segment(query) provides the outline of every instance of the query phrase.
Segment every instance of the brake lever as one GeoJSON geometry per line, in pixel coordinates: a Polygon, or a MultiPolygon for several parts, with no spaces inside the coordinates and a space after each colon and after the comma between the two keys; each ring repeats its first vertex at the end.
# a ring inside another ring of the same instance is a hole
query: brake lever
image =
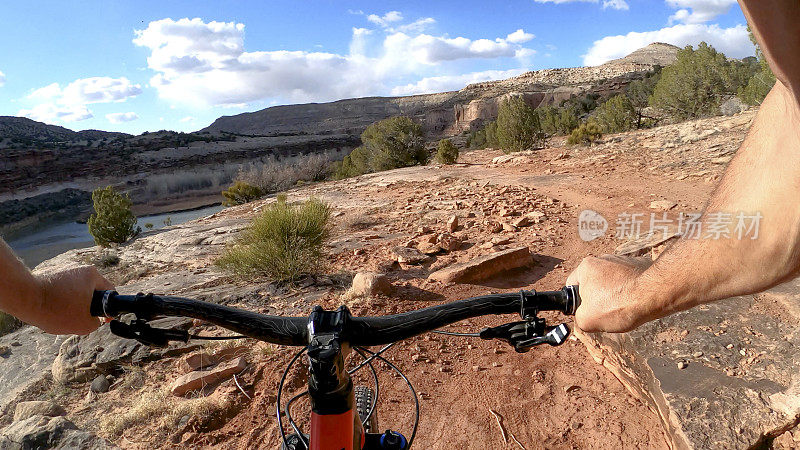
{"type": "Polygon", "coordinates": [[[483,340],[499,339],[505,341],[514,348],[517,353],[524,353],[528,351],[534,346],[547,343],[552,346],[557,346],[565,342],[570,332],[569,327],[563,323],[557,326],[553,327],[546,326],[545,319],[535,317],[531,317],[526,320],[508,323],[494,327],[485,328],[480,331],[479,335],[483,340]]]}
{"type": "Polygon", "coordinates": [[[112,320],[109,325],[111,333],[117,336],[129,339],[133,339],[145,345],[159,347],[163,347],[168,345],[170,341],[188,342],[190,337],[188,331],[176,329],[169,329],[155,328],[149,325],[146,320],[140,319],[136,319],[129,324],[116,320],[112,320]]]}

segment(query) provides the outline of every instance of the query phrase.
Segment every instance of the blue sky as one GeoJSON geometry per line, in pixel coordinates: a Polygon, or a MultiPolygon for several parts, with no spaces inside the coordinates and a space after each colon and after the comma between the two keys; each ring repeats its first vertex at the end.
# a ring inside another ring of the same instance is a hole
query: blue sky
{"type": "Polygon", "coordinates": [[[682,46],[705,40],[730,56],[742,57],[754,54],[745,30],[745,21],[735,0],[515,0],[491,2],[467,0],[456,2],[437,0],[396,2],[299,0],[206,2],[198,1],[30,1],[6,1],[0,4],[0,115],[19,115],[77,130],[90,128],[135,133],[165,129],[192,131],[208,125],[216,118],[280,104],[301,103],[373,95],[403,95],[459,89],[471,82],[505,78],[530,70],[600,64],[658,40],[682,46]]]}

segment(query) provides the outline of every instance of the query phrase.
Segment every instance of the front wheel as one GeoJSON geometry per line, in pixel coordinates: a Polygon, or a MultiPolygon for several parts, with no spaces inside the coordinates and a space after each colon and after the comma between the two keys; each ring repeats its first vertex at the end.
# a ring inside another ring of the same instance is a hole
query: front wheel
{"type": "Polygon", "coordinates": [[[364,425],[364,431],[367,433],[378,433],[378,422],[377,411],[373,411],[370,416],[370,410],[375,399],[375,395],[373,390],[366,386],[356,386],[354,389],[356,408],[359,418],[364,425]]]}

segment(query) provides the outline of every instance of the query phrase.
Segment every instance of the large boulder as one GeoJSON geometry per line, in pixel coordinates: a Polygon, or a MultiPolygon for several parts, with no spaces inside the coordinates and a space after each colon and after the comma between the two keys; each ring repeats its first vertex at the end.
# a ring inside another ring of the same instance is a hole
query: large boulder
{"type": "Polygon", "coordinates": [[[75,424],[63,417],[49,417],[41,415],[36,415],[27,419],[13,423],[0,431],[0,450],[23,450],[42,449],[71,450],[75,449],[88,450],[95,450],[118,449],[116,447],[94,434],[78,429],[75,424]]]}

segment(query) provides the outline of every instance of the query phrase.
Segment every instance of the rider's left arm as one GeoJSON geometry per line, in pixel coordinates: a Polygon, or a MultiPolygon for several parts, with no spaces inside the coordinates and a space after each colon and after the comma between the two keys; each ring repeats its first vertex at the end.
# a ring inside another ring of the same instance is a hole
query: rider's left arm
{"type": "Polygon", "coordinates": [[[89,312],[92,295],[95,290],[113,289],[113,285],[108,281],[92,266],[86,266],[41,276],[34,275],[27,268],[14,254],[4,241],[0,238],[0,310],[10,314],[25,322],[36,326],[49,333],[58,334],[86,334],[96,329],[100,324],[97,318],[92,317],[89,312]]]}

